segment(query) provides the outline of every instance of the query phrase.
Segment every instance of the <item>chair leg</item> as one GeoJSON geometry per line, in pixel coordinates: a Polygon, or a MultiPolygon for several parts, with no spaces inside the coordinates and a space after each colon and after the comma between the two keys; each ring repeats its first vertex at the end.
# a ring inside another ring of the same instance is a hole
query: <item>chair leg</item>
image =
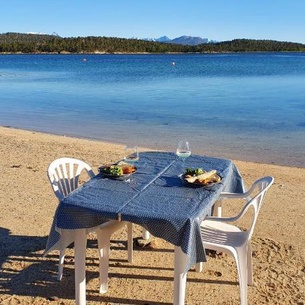
{"type": "Polygon", "coordinates": [[[128,262],[131,263],[133,262],[133,226],[131,222],[128,222],[127,225],[127,236],[128,252],[128,262]]]}
{"type": "Polygon", "coordinates": [[[237,265],[239,282],[240,292],[240,297],[241,305],[247,305],[247,283],[248,279],[247,270],[247,256],[246,249],[247,248],[243,247],[241,248],[237,248],[235,253],[233,253],[237,265]]]}
{"type": "Polygon", "coordinates": [[[61,281],[63,274],[63,270],[65,255],[65,249],[60,249],[59,257],[58,272],[57,280],[60,281],[61,281]]]}
{"type": "Polygon", "coordinates": [[[197,263],[196,263],[195,267],[195,271],[198,272],[202,272],[203,270],[203,263],[201,262],[197,263]]]}
{"type": "Polygon", "coordinates": [[[99,261],[100,267],[99,265],[100,285],[100,293],[104,293],[107,292],[108,286],[108,275],[109,265],[110,243],[110,239],[112,234],[123,227],[127,224],[125,221],[110,221],[105,224],[106,225],[101,227],[96,231],[97,235],[98,242],[99,256],[99,261]]]}
{"type": "Polygon", "coordinates": [[[216,201],[213,207],[213,210],[212,215],[217,217],[221,217],[222,215],[222,200],[220,199],[216,201]]]}
{"type": "Polygon", "coordinates": [[[250,241],[248,245],[247,256],[247,265],[248,275],[248,279],[247,281],[248,285],[252,286],[253,284],[253,269],[252,254],[252,250],[251,243],[250,241]]]}
{"type": "Polygon", "coordinates": [[[99,253],[99,269],[100,283],[100,287],[99,292],[102,293],[106,293],[108,289],[108,275],[109,263],[110,243],[110,238],[111,234],[107,234],[105,230],[97,230],[98,245],[99,253]]]}
{"type": "MultiPolygon", "coordinates": [[[[112,220],[108,222],[107,221],[106,226],[101,227],[96,231],[97,235],[98,246],[100,266],[100,293],[104,293],[107,292],[108,286],[108,273],[109,265],[110,243],[110,239],[112,234],[116,231],[129,224],[124,221],[118,221],[114,220],[113,222],[112,220]]],[[[132,233],[132,223],[129,227],[132,233]]],[[[130,246],[131,251],[134,250],[130,246]]]]}

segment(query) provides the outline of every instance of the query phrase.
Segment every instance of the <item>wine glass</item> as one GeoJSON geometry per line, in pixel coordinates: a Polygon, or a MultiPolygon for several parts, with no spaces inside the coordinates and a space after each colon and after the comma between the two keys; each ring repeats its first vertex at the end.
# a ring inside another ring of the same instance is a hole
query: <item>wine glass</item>
{"type": "Polygon", "coordinates": [[[191,156],[191,151],[189,142],[186,140],[181,140],[183,141],[179,141],[176,152],[176,154],[183,163],[183,166],[185,166],[185,162],[187,158],[191,156]]]}
{"type": "Polygon", "coordinates": [[[138,147],[136,146],[128,146],[128,144],[125,148],[125,152],[124,161],[128,163],[133,164],[139,160],[139,156],[138,147]]]}
{"type": "MultiPolygon", "coordinates": [[[[133,165],[139,160],[139,156],[138,147],[136,146],[131,146],[127,145],[125,148],[125,150],[124,161],[132,165],[133,165]]],[[[133,182],[130,175],[128,179],[124,181],[130,184],[133,182]]]]}

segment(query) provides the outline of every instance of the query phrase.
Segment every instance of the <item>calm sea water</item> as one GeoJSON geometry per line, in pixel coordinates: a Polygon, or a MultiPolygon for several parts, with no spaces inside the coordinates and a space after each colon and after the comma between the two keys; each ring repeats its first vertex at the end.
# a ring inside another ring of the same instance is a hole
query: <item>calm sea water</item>
{"type": "Polygon", "coordinates": [[[0,125],[16,127],[25,129],[97,139],[161,149],[175,150],[178,140],[186,138],[190,141],[193,152],[227,158],[305,167],[305,53],[258,53],[260,54],[164,55],[0,55],[0,125]]]}

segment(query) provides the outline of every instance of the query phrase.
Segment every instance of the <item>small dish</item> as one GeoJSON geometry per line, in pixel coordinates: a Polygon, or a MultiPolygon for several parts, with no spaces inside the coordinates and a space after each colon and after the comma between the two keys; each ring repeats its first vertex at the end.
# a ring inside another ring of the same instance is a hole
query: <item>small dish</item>
{"type": "Polygon", "coordinates": [[[220,177],[217,173],[213,176],[215,176],[215,178],[206,182],[200,182],[197,180],[193,181],[195,182],[190,182],[185,178],[186,174],[183,174],[179,175],[180,178],[186,185],[194,187],[199,187],[210,188],[217,184],[221,182],[222,180],[221,175],[220,177]]]}

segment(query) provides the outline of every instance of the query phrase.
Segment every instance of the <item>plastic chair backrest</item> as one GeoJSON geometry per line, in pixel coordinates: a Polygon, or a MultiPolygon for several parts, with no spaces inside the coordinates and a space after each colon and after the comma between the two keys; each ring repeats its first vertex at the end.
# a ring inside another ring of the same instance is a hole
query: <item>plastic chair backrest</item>
{"type": "Polygon", "coordinates": [[[267,191],[274,181],[274,177],[267,176],[255,181],[250,189],[247,193],[251,193],[255,191],[257,189],[258,193],[252,198],[249,198],[249,200],[244,206],[239,214],[236,218],[236,220],[237,220],[243,217],[243,215],[247,212],[250,207],[253,207],[254,211],[252,221],[248,229],[247,228],[248,236],[248,240],[250,240],[252,236],[257,219],[260,210],[263,204],[264,198],[267,191]]]}
{"type": "Polygon", "coordinates": [[[49,165],[47,173],[49,179],[53,190],[58,199],[61,200],[78,187],[79,181],[79,177],[82,171],[85,170],[90,178],[94,177],[95,175],[91,168],[88,164],[83,161],[77,159],[71,158],[60,158],[55,160],[49,165]]]}

